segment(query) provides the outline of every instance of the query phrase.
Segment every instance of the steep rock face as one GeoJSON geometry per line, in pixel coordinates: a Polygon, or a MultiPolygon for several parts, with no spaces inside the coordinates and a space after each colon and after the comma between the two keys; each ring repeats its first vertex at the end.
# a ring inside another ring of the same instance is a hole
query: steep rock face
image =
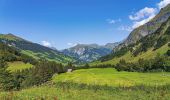
{"type": "Polygon", "coordinates": [[[115,49],[115,50],[119,49],[124,46],[126,46],[130,44],[132,44],[136,42],[142,38],[148,35],[153,33],[160,27],[163,22],[167,21],[167,20],[170,16],[170,3],[168,6],[162,9],[161,10],[152,20],[145,24],[133,30],[124,42],[115,49]]]}
{"type": "Polygon", "coordinates": [[[83,62],[90,62],[96,60],[101,57],[106,55],[112,52],[113,48],[117,46],[119,43],[109,43],[103,46],[100,46],[96,44],[88,44],[90,45],[84,44],[79,44],[74,47],[67,49],[61,51],[66,55],[71,56],[78,59],[83,62]]]}

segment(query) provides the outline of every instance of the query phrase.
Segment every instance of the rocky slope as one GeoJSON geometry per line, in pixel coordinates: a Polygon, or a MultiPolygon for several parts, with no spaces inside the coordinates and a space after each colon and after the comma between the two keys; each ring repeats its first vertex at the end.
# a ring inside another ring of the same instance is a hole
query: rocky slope
{"type": "Polygon", "coordinates": [[[108,55],[103,57],[96,63],[94,64],[100,64],[98,63],[105,64],[116,64],[121,60],[123,59],[127,61],[128,62],[136,62],[140,59],[142,59],[146,60],[152,59],[158,55],[162,56],[165,55],[169,55],[168,53],[170,50],[170,17],[164,22],[163,22],[157,30],[151,34],[149,34],[143,37],[135,43],[126,46],[126,45],[118,50],[108,55]]]}
{"type": "Polygon", "coordinates": [[[86,44],[79,44],[75,46],[68,49],[62,50],[62,52],[66,55],[74,57],[78,59],[83,62],[90,62],[96,60],[101,57],[111,53],[114,47],[115,47],[120,43],[116,42],[118,43],[109,43],[103,46],[102,46],[95,44],[88,44],[90,45],[86,44]]]}
{"type": "Polygon", "coordinates": [[[121,47],[126,46],[130,44],[136,43],[137,41],[146,36],[153,33],[160,28],[161,24],[165,22],[170,16],[170,4],[164,8],[161,9],[161,10],[152,20],[145,24],[133,30],[124,42],[121,44],[115,49],[114,49],[115,51],[120,49],[121,47]]]}

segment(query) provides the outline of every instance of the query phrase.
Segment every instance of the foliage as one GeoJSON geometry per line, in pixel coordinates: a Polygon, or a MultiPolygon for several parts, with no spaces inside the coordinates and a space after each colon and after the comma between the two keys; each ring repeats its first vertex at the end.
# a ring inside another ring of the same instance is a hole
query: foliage
{"type": "Polygon", "coordinates": [[[2,58],[0,58],[0,89],[5,90],[11,90],[15,88],[16,87],[15,82],[13,78],[12,74],[11,74],[5,69],[7,68],[6,64],[2,58]]]}
{"type": "Polygon", "coordinates": [[[167,53],[168,56],[170,56],[170,50],[168,50],[167,53]]]}
{"type": "Polygon", "coordinates": [[[120,57],[127,53],[128,51],[128,47],[124,46],[126,47],[122,47],[121,49],[110,54],[100,58],[99,60],[102,62],[112,59],[116,57],[120,57]]]}
{"type": "Polygon", "coordinates": [[[40,85],[50,80],[52,76],[56,73],[62,73],[64,72],[64,68],[63,68],[62,64],[58,64],[55,62],[50,62],[46,60],[43,60],[41,61],[32,68],[28,70],[26,70],[22,72],[20,72],[20,75],[24,77],[25,77],[25,78],[22,83],[23,88],[24,87],[27,87],[35,85],[40,85]]]}
{"type": "Polygon", "coordinates": [[[137,63],[129,63],[124,60],[120,60],[120,61],[116,66],[115,68],[119,71],[130,71],[134,72],[135,71],[140,72],[144,72],[159,71],[168,71],[169,73],[170,69],[170,65],[169,62],[170,58],[166,56],[162,56],[158,55],[153,59],[148,60],[140,59],[139,59],[137,63]]]}

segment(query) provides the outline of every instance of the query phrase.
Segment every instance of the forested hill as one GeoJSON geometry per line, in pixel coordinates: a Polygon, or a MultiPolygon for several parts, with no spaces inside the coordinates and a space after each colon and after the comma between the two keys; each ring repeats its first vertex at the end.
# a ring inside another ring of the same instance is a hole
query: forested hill
{"type": "Polygon", "coordinates": [[[0,60],[4,60],[6,62],[23,61],[22,62],[34,64],[36,63],[36,60],[33,58],[27,55],[21,53],[20,50],[5,44],[4,43],[0,43],[0,60]]]}
{"type": "Polygon", "coordinates": [[[50,61],[60,62],[62,63],[73,62],[76,60],[71,57],[67,56],[56,50],[43,46],[39,44],[34,43],[23,39],[12,34],[0,34],[0,42],[4,43],[8,45],[16,48],[20,50],[21,50],[22,53],[32,57],[36,59],[45,58],[50,61]]]}

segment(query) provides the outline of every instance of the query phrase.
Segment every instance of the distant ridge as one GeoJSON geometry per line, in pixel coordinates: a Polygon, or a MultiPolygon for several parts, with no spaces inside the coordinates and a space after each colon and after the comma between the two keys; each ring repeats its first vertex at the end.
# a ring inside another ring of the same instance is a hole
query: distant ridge
{"type": "Polygon", "coordinates": [[[65,49],[61,51],[66,55],[71,56],[75,58],[80,60],[81,61],[87,63],[85,62],[89,62],[99,59],[101,57],[111,53],[113,49],[114,48],[120,44],[120,42],[115,42],[117,43],[109,43],[105,45],[101,46],[97,44],[78,44],[75,46],[68,49],[65,49]]]}
{"type": "Polygon", "coordinates": [[[75,61],[76,60],[71,57],[67,56],[63,54],[57,50],[53,48],[49,48],[36,43],[31,42],[27,40],[21,38],[10,33],[8,34],[0,34],[0,42],[4,42],[5,43],[21,50],[22,52],[23,53],[33,57],[34,58],[39,59],[44,58],[51,61],[54,61],[62,63],[75,62],[75,61]]]}

